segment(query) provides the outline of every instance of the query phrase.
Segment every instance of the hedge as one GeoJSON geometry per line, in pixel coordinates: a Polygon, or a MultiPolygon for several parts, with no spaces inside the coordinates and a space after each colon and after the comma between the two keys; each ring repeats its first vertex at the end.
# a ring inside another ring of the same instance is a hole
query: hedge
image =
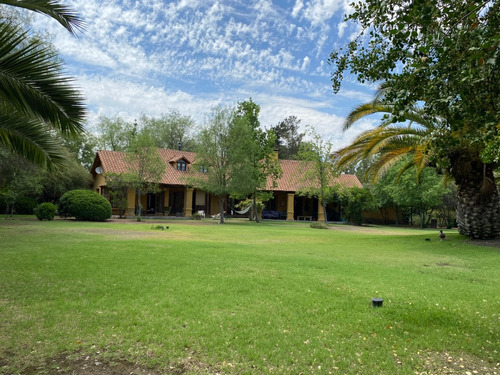
{"type": "Polygon", "coordinates": [[[58,209],[59,216],[64,218],[71,217],[84,221],[104,221],[110,218],[112,214],[111,204],[102,196],[95,192],[88,190],[73,190],[64,194],[60,199],[58,209]]]}

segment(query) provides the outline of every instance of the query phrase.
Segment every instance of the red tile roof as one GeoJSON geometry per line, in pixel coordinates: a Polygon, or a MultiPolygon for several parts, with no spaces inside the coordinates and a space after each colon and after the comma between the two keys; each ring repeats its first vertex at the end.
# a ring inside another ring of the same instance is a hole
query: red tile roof
{"type": "MultiPolygon", "coordinates": [[[[169,185],[186,185],[186,179],[190,172],[178,171],[174,166],[173,162],[184,159],[189,163],[194,163],[196,154],[192,152],[164,149],[158,149],[158,152],[166,167],[159,183],[169,185]]],[[[304,169],[307,164],[303,162],[294,160],[279,160],[280,165],[283,173],[281,178],[276,181],[276,185],[274,188],[269,180],[267,184],[267,189],[275,191],[287,191],[291,192],[299,190],[305,186],[304,175],[304,169]]],[[[130,164],[126,159],[126,155],[124,152],[110,151],[98,151],[94,164],[92,168],[92,172],[95,177],[95,168],[100,165],[103,169],[105,173],[123,173],[130,169],[130,164]]],[[[332,184],[339,183],[346,187],[362,187],[361,183],[355,175],[345,174],[341,174],[332,180],[332,184]]]]}
{"type": "MultiPolygon", "coordinates": [[[[276,180],[276,186],[272,187],[271,181],[268,181],[267,186],[267,190],[280,191],[296,191],[305,188],[309,182],[305,180],[305,168],[307,168],[307,163],[302,161],[292,160],[279,160],[282,171],[282,177],[276,180]]],[[[345,187],[362,187],[362,185],[355,175],[346,174],[342,174],[331,180],[332,185],[339,183],[345,187]]]]}

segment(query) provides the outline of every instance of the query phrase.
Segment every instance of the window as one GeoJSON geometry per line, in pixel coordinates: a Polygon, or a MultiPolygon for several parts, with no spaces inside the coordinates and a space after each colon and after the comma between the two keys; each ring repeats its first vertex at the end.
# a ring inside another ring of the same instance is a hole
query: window
{"type": "Polygon", "coordinates": [[[207,173],[207,167],[202,165],[200,167],[200,172],[205,173],[207,173]]]}
{"type": "Polygon", "coordinates": [[[177,170],[182,171],[186,171],[186,162],[183,160],[179,160],[177,163],[177,170]]]}

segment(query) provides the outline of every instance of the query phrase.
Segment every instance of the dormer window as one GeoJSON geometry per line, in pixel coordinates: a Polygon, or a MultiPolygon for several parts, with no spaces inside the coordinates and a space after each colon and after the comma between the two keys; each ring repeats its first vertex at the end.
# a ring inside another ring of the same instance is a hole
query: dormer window
{"type": "Polygon", "coordinates": [[[205,173],[207,173],[207,167],[202,165],[200,167],[200,172],[205,173]]]}
{"type": "Polygon", "coordinates": [[[186,171],[186,162],[183,160],[179,160],[177,163],[177,170],[182,171],[186,171]]]}

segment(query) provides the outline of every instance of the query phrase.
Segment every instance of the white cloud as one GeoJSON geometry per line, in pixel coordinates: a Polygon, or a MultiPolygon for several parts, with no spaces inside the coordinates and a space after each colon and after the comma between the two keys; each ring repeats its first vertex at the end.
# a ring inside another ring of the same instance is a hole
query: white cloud
{"type": "MultiPolygon", "coordinates": [[[[340,11],[348,9],[349,0],[301,0],[289,1],[287,6],[268,0],[243,1],[157,0],[130,1],[126,0],[67,0],[87,22],[87,31],[76,39],[54,22],[46,22],[47,17],[40,17],[40,24],[55,36],[54,43],[70,66],[69,71],[76,72],[77,84],[83,88],[89,104],[92,120],[99,114],[116,115],[129,119],[137,118],[141,112],[154,116],[173,108],[190,115],[199,123],[203,123],[204,117],[216,103],[231,104],[251,97],[262,106],[262,125],[274,125],[291,114],[303,119],[303,124],[312,124],[329,136],[347,137],[337,134],[346,110],[343,106],[372,99],[361,86],[343,90],[335,97],[329,86],[329,67],[324,65],[329,53],[323,49],[334,45],[337,34],[332,20],[340,11]]],[[[338,34],[348,34],[354,30],[338,25],[338,34]]]]}
{"type": "Polygon", "coordinates": [[[305,71],[309,66],[311,61],[309,57],[307,56],[303,59],[303,63],[301,69],[303,71],[305,71]]]}
{"type": "Polygon", "coordinates": [[[295,19],[297,17],[300,12],[303,8],[304,5],[302,0],[296,0],[295,4],[292,11],[292,15],[295,19]]]}
{"type": "Polygon", "coordinates": [[[344,4],[344,0],[313,0],[307,4],[304,13],[304,17],[310,21],[313,26],[325,23],[332,18],[335,13],[340,9],[342,9],[344,4]]]}

